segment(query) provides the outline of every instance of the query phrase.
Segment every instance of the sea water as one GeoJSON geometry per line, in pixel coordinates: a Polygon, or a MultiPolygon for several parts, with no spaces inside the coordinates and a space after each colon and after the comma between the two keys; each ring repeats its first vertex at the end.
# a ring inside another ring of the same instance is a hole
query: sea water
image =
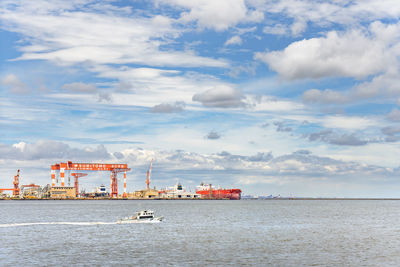
{"type": "Polygon", "coordinates": [[[135,266],[338,266],[400,266],[400,201],[378,200],[242,200],[238,201],[214,200],[87,200],[53,201],[49,200],[11,201],[0,201],[0,266],[135,266]],[[154,210],[156,216],[164,216],[164,221],[156,224],[116,224],[117,219],[131,215],[142,209],[154,210]]]}

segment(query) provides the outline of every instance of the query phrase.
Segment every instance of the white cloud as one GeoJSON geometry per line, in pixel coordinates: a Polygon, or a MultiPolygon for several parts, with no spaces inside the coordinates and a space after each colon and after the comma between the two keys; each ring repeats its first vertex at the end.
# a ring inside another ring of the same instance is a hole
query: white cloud
{"type": "Polygon", "coordinates": [[[342,35],[332,30],[324,37],[298,41],[291,44],[282,51],[275,51],[263,53],[256,53],[255,58],[268,64],[271,69],[277,72],[283,77],[287,79],[321,78],[332,76],[342,76],[360,78],[364,78],[368,76],[384,70],[387,64],[391,61],[388,56],[384,51],[385,45],[377,40],[368,38],[361,31],[352,31],[342,35]]]}
{"type": "MultiPolygon", "coordinates": [[[[234,26],[242,21],[246,20],[247,10],[244,0],[221,0],[217,1],[203,0],[195,0],[191,1],[179,0],[174,0],[172,1],[158,1],[170,5],[176,5],[188,9],[188,11],[182,12],[180,20],[181,22],[186,23],[195,21],[199,28],[208,28],[220,31],[225,30],[232,26],[234,26]]],[[[262,13],[256,12],[253,17],[260,19],[262,13]]]]}
{"type": "MultiPolygon", "coordinates": [[[[93,72],[98,72],[101,78],[115,79],[124,82],[124,88],[129,88],[129,90],[119,90],[113,94],[113,103],[116,105],[135,105],[151,108],[162,103],[167,103],[171,104],[177,102],[184,102],[188,104],[192,102],[192,98],[194,94],[199,91],[204,91],[212,87],[225,84],[210,75],[204,75],[193,72],[184,72],[172,70],[166,70],[151,68],[137,68],[123,67],[117,68],[106,66],[98,66],[92,69],[93,72]],[[134,91],[134,94],[129,93],[134,91]]],[[[120,88],[121,82],[118,82],[115,87],[120,88]]]]}
{"type": "Polygon", "coordinates": [[[244,102],[242,101],[245,97],[241,93],[241,92],[229,86],[223,85],[218,86],[206,91],[202,93],[195,94],[192,99],[194,101],[201,102],[205,106],[209,107],[232,108],[244,107],[244,102]]]}
{"type": "Polygon", "coordinates": [[[150,111],[154,113],[170,113],[181,112],[183,111],[185,107],[185,103],[181,101],[177,101],[174,103],[163,103],[156,105],[153,107],[152,107],[150,111]]]}
{"type": "Polygon", "coordinates": [[[281,121],[280,122],[276,121],[272,123],[277,127],[276,130],[278,132],[291,132],[293,129],[292,128],[287,126],[286,124],[285,126],[285,122],[281,121]]]}
{"type": "Polygon", "coordinates": [[[227,40],[224,45],[226,46],[231,45],[240,45],[242,44],[242,40],[241,37],[236,35],[237,36],[234,36],[227,40]]]}
{"type": "Polygon", "coordinates": [[[98,160],[110,159],[110,156],[106,149],[102,144],[96,147],[88,147],[81,149],[71,147],[67,144],[62,142],[47,140],[41,140],[31,144],[23,142],[10,146],[4,144],[0,144],[0,150],[1,154],[0,159],[8,159],[24,161],[47,159],[55,160],[60,159],[73,159],[73,158],[87,161],[98,160]]]}
{"type": "Polygon", "coordinates": [[[19,94],[28,94],[29,92],[27,85],[20,81],[18,77],[16,75],[12,74],[8,74],[1,80],[1,84],[7,87],[8,87],[10,93],[19,94]]]}
{"type": "Polygon", "coordinates": [[[67,91],[81,93],[93,93],[97,91],[97,87],[93,84],[88,84],[80,82],[76,82],[74,83],[66,84],[62,86],[62,89],[67,91]]]}
{"type": "Polygon", "coordinates": [[[310,134],[308,137],[309,141],[322,141],[331,144],[335,145],[348,146],[362,146],[367,144],[369,140],[363,140],[361,139],[353,133],[349,134],[342,134],[334,133],[333,131],[329,130],[324,130],[319,132],[310,134]]]}
{"type": "Polygon", "coordinates": [[[362,23],[367,23],[382,19],[397,19],[400,15],[400,6],[398,0],[384,0],[380,1],[372,0],[339,1],[335,0],[320,1],[310,0],[285,0],[271,1],[247,0],[248,6],[254,8],[260,12],[265,12],[268,19],[270,13],[274,15],[278,14],[280,18],[283,18],[289,21],[292,20],[293,24],[290,26],[294,35],[304,30],[305,24],[313,24],[322,27],[330,27],[335,24],[343,25],[353,27],[362,23]]]}
{"type": "Polygon", "coordinates": [[[392,136],[394,136],[400,134],[400,127],[398,126],[388,126],[390,127],[386,127],[382,129],[382,132],[387,135],[392,136]]]}
{"type": "Polygon", "coordinates": [[[220,139],[221,137],[221,136],[218,132],[214,131],[210,131],[205,137],[207,139],[213,140],[220,139]]]}
{"type": "Polygon", "coordinates": [[[278,23],[279,24],[275,24],[272,26],[265,26],[263,30],[264,33],[269,34],[282,35],[286,35],[288,33],[288,29],[287,25],[285,25],[278,23]]]}
{"type": "Polygon", "coordinates": [[[400,110],[399,110],[396,108],[392,110],[387,116],[388,119],[392,121],[400,121],[400,110]]]}
{"type": "Polygon", "coordinates": [[[246,20],[243,22],[262,22],[264,19],[264,13],[258,10],[252,10],[251,12],[250,10],[246,16],[246,20]]]}
{"type": "Polygon", "coordinates": [[[291,25],[290,29],[292,33],[292,35],[297,36],[304,32],[306,30],[307,24],[305,21],[301,20],[297,20],[291,25]]]}
{"type": "Polygon", "coordinates": [[[253,32],[257,31],[257,26],[252,26],[254,27],[242,27],[238,28],[240,27],[234,29],[237,34],[240,35],[246,34],[249,33],[255,33],[253,32]]]}
{"type": "Polygon", "coordinates": [[[398,1],[394,0],[384,0],[377,2],[373,0],[357,0],[350,7],[348,10],[349,13],[357,14],[357,16],[360,20],[362,15],[364,15],[364,19],[369,19],[373,20],[387,18],[397,18],[400,14],[400,6],[398,1]],[[367,14],[369,16],[365,16],[367,14]]]}
{"type": "Polygon", "coordinates": [[[321,151],[320,153],[332,158],[339,160],[348,161],[356,161],[361,164],[365,164],[386,167],[394,168],[398,168],[399,164],[397,155],[399,154],[397,146],[392,143],[383,143],[369,143],[368,145],[355,147],[343,147],[338,150],[321,151]]]}
{"type": "Polygon", "coordinates": [[[302,97],[304,102],[309,103],[330,104],[341,104],[345,103],[349,101],[348,97],[339,92],[328,89],[326,89],[323,91],[316,89],[311,89],[304,92],[302,97]]]}
{"type": "Polygon", "coordinates": [[[219,153],[205,154],[195,153],[182,150],[151,150],[139,148],[132,148],[124,149],[111,153],[104,146],[92,147],[81,149],[74,148],[62,142],[50,141],[40,141],[33,144],[17,144],[14,146],[10,145],[0,144],[0,150],[8,153],[1,153],[1,159],[17,159],[23,162],[35,161],[43,159],[51,159],[53,163],[61,159],[69,158],[75,161],[82,160],[86,160],[90,162],[97,160],[114,162],[118,159],[123,158],[130,166],[136,166],[147,165],[153,158],[157,167],[166,170],[214,170],[215,164],[226,170],[259,171],[267,171],[271,174],[301,172],[302,175],[312,175],[318,173],[324,173],[328,165],[332,173],[340,174],[350,174],[356,171],[360,173],[370,171],[378,173],[384,173],[386,168],[364,164],[337,160],[327,157],[320,157],[313,155],[310,151],[302,150],[274,158],[270,152],[260,152],[253,155],[238,155],[223,151],[219,153]]]}
{"type": "MultiPolygon", "coordinates": [[[[117,11],[109,10],[107,5],[97,4],[92,10],[90,4],[85,8],[85,12],[74,11],[75,6],[71,4],[64,8],[50,5],[43,9],[40,2],[35,2],[28,5],[20,5],[16,4],[12,10],[6,4],[2,6],[0,17],[5,29],[22,34],[26,37],[29,43],[20,47],[23,54],[17,59],[22,60],[48,60],[63,65],[69,65],[79,63],[83,63],[87,65],[100,64],[124,64],[133,63],[151,66],[200,66],[223,67],[229,66],[226,61],[198,56],[191,51],[179,51],[160,49],[160,46],[167,44],[181,34],[182,30],[174,28],[172,19],[165,16],[157,15],[153,17],[137,17],[133,18],[117,11]],[[98,13],[99,10],[107,10],[107,14],[98,13]]],[[[73,4],[80,6],[79,2],[73,4]]]]}
{"type": "Polygon", "coordinates": [[[293,101],[292,101],[285,99],[278,99],[268,96],[262,96],[246,95],[246,99],[245,101],[248,107],[255,111],[259,111],[280,112],[293,112],[297,111],[304,110],[305,106],[300,103],[293,101]]]}
{"type": "MultiPolygon", "coordinates": [[[[352,93],[355,97],[360,99],[373,98],[380,96],[388,97],[399,96],[400,94],[400,88],[399,84],[400,80],[400,73],[398,73],[398,70],[389,70],[389,71],[380,75],[376,76],[370,81],[364,82],[357,85],[352,89],[352,93]]],[[[396,66],[399,64],[394,63],[389,66],[396,66]]]]}
{"type": "Polygon", "coordinates": [[[377,122],[369,118],[364,117],[350,116],[342,116],[337,115],[337,116],[325,116],[321,122],[324,126],[328,128],[332,128],[360,130],[373,126],[377,126],[378,124],[377,122]]]}
{"type": "Polygon", "coordinates": [[[98,95],[98,102],[110,102],[108,103],[112,102],[112,95],[110,93],[104,92],[100,92],[98,95]]]}

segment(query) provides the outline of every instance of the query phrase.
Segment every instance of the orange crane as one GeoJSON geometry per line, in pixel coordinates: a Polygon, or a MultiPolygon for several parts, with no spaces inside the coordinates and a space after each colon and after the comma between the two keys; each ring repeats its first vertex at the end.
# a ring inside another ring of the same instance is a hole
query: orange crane
{"type": "Polygon", "coordinates": [[[14,187],[13,196],[18,197],[20,192],[19,187],[19,175],[20,171],[18,168],[17,173],[18,174],[14,176],[14,182],[13,180],[14,187]]]}
{"type": "Polygon", "coordinates": [[[117,174],[124,171],[124,190],[123,197],[127,197],[126,186],[126,172],[132,170],[125,164],[114,164],[92,163],[74,163],[70,161],[65,162],[67,163],[62,163],[56,164],[51,166],[51,172],[52,186],[55,187],[55,177],[56,171],[60,171],[61,187],[65,186],[65,171],[67,170],[102,171],[111,171],[111,197],[118,197],[118,191],[117,174]]]}
{"type": "Polygon", "coordinates": [[[79,189],[78,178],[82,177],[87,176],[87,173],[71,173],[71,177],[72,175],[75,179],[75,185],[76,193],[76,197],[78,197],[79,193],[79,189]]]}
{"type": "Polygon", "coordinates": [[[152,158],[149,169],[147,171],[147,179],[146,177],[147,190],[149,190],[149,187],[151,175],[152,165],[153,160],[152,158]]]}
{"type": "Polygon", "coordinates": [[[19,175],[20,171],[18,168],[17,173],[18,174],[14,176],[14,180],[13,182],[14,188],[0,188],[0,192],[5,191],[13,191],[13,197],[18,197],[19,195],[20,190],[19,187],[19,175]]]}

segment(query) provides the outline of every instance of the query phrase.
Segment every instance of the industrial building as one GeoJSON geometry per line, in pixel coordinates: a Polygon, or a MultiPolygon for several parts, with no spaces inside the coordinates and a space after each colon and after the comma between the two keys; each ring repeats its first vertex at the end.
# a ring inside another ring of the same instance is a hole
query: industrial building
{"type": "Polygon", "coordinates": [[[50,192],[50,198],[53,199],[74,199],[75,197],[75,187],[65,186],[54,186],[56,187],[51,187],[50,192]]]}
{"type": "Polygon", "coordinates": [[[146,189],[142,190],[139,190],[132,193],[128,193],[128,198],[148,199],[152,199],[159,198],[159,191],[155,189],[146,189]]]}
{"type": "Polygon", "coordinates": [[[37,198],[41,198],[42,192],[42,190],[40,186],[39,185],[31,184],[29,185],[25,185],[21,186],[21,188],[20,197],[25,198],[33,198],[33,199],[37,198]]]}

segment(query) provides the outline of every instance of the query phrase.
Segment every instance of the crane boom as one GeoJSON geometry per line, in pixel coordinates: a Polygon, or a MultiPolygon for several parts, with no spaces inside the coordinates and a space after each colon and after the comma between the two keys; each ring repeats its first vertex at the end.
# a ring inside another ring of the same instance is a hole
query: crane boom
{"type": "Polygon", "coordinates": [[[149,169],[147,171],[147,179],[146,177],[147,190],[149,190],[149,187],[151,175],[152,165],[153,160],[152,158],[149,169]]]}

